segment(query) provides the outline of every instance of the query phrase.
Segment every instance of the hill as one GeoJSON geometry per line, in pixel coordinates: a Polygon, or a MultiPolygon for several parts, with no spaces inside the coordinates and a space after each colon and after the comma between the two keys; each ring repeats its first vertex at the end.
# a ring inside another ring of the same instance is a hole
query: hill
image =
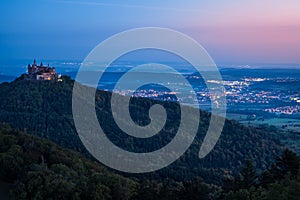
{"type": "Polygon", "coordinates": [[[78,153],[60,147],[52,142],[16,131],[7,126],[1,125],[0,128],[0,182],[4,183],[3,185],[11,189],[10,194],[5,194],[15,199],[92,199],[96,199],[100,197],[103,199],[120,199],[122,195],[126,195],[127,199],[132,197],[139,183],[108,171],[106,168],[78,153]]]}
{"type": "MultiPolygon", "coordinates": [[[[208,127],[210,114],[201,110],[201,119],[198,133],[193,143],[187,152],[178,160],[168,167],[153,173],[135,175],[141,179],[148,178],[156,180],[164,180],[168,177],[178,181],[188,181],[192,180],[197,176],[202,177],[207,183],[222,184],[224,176],[238,173],[245,164],[247,160],[253,160],[256,168],[260,171],[268,168],[274,159],[274,155],[278,155],[282,149],[278,141],[273,135],[266,131],[243,126],[234,121],[226,120],[223,132],[213,151],[208,156],[201,160],[198,157],[198,152],[204,136],[208,127]]],[[[63,77],[63,82],[39,81],[26,81],[18,79],[10,83],[4,83],[0,84],[0,122],[4,122],[9,124],[14,128],[25,132],[34,135],[49,139],[63,147],[69,148],[85,154],[89,157],[88,153],[83,146],[76,132],[72,116],[72,93],[73,81],[68,77],[63,77]]],[[[166,109],[169,117],[164,131],[157,136],[143,140],[138,140],[125,134],[118,128],[113,119],[110,108],[110,101],[111,93],[103,91],[98,91],[95,98],[96,102],[96,109],[99,121],[102,125],[107,135],[114,143],[123,148],[136,152],[142,152],[157,149],[169,142],[176,132],[180,117],[180,113],[178,104],[170,102],[164,102],[141,98],[132,98],[131,103],[132,117],[137,123],[141,124],[149,122],[148,110],[150,106],[157,103],[163,105],[166,109]]],[[[131,176],[127,174],[122,175],[131,176]]]]}
{"type": "Polygon", "coordinates": [[[288,150],[284,151],[281,156],[277,156],[275,161],[269,169],[265,171],[258,176],[253,166],[253,162],[247,161],[246,165],[237,176],[227,179],[225,187],[221,188],[217,186],[205,183],[197,176],[193,181],[181,182],[176,182],[170,179],[166,179],[162,181],[143,179],[145,180],[132,180],[116,174],[108,170],[100,164],[87,158],[81,154],[61,147],[48,140],[16,131],[6,125],[0,124],[0,199],[67,199],[138,200],[142,199],[149,200],[169,199],[174,200],[215,199],[298,199],[300,194],[298,189],[300,182],[299,170],[300,164],[300,157],[288,150]]]}

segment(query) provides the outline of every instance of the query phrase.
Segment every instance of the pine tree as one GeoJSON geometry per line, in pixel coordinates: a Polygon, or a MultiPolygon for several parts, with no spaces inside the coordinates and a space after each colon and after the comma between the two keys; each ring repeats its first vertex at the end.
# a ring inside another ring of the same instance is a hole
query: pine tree
{"type": "Polygon", "coordinates": [[[300,166],[300,162],[299,158],[296,153],[287,149],[283,152],[283,153],[281,157],[278,157],[277,156],[275,165],[273,165],[270,171],[273,176],[273,179],[276,180],[280,180],[286,178],[290,179],[294,179],[297,177],[299,168],[300,166]]]}
{"type": "Polygon", "coordinates": [[[241,173],[242,178],[241,181],[241,188],[246,189],[250,188],[250,187],[255,185],[256,183],[257,178],[256,173],[254,169],[253,163],[249,160],[247,160],[246,165],[242,170],[241,173]]]}

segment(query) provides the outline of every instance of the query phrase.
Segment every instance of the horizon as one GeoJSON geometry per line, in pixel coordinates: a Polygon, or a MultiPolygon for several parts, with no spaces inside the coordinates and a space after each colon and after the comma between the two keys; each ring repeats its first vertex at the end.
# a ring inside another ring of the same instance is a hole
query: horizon
{"type": "MultiPolygon", "coordinates": [[[[300,70],[300,63],[249,63],[245,64],[239,63],[216,63],[217,68],[222,71],[223,70],[231,69],[234,70],[242,69],[245,70],[273,70],[271,69],[280,70],[300,70]]],[[[17,77],[26,72],[28,64],[32,64],[34,59],[13,59],[15,60],[10,60],[0,63],[0,75],[17,77]]],[[[53,59],[35,59],[39,65],[41,62],[45,65],[49,65],[58,69],[59,73],[65,74],[63,73],[77,72],[83,61],[74,59],[73,60],[53,59]]],[[[139,60],[131,61],[133,60],[118,60],[110,65],[109,72],[120,72],[121,69],[125,67],[127,69],[132,68],[137,65],[145,63],[145,61],[139,60]]],[[[160,63],[165,64],[172,64],[178,69],[184,70],[187,65],[187,70],[186,74],[189,74],[189,72],[193,72],[193,69],[188,69],[189,63],[184,63],[181,61],[160,60],[160,63]]]]}
{"type": "MultiPolygon", "coordinates": [[[[265,70],[286,70],[287,73],[289,70],[293,70],[300,71],[300,64],[292,63],[284,63],[280,64],[276,63],[257,63],[249,64],[227,63],[222,64],[217,64],[217,68],[222,72],[228,70],[265,70]]],[[[7,76],[16,78],[25,73],[27,73],[27,68],[28,64],[32,64],[34,59],[15,59],[4,64],[0,64],[0,76],[7,76]]],[[[48,60],[44,60],[36,59],[38,65],[42,62],[45,66],[49,64],[51,68],[52,67],[56,68],[57,72],[63,75],[68,75],[71,73],[76,73],[80,67],[83,61],[77,60],[58,60],[54,59],[48,60]]],[[[122,60],[118,60],[111,64],[107,72],[113,73],[124,72],[134,67],[146,63],[143,61],[122,60]]],[[[172,65],[174,68],[183,74],[192,74],[195,72],[193,68],[190,68],[190,63],[183,63],[180,61],[160,61],[160,63],[172,65]]],[[[96,67],[95,71],[99,71],[96,67]]],[[[154,68],[152,72],[156,72],[154,68]]],[[[149,69],[149,73],[152,71],[149,69]]]]}

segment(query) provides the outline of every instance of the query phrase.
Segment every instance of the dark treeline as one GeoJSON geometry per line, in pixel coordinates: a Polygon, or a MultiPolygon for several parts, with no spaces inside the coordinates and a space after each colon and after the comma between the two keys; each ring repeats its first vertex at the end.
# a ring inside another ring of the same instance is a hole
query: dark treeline
{"type": "Polygon", "coordinates": [[[226,199],[231,199],[235,200],[242,199],[284,199],[295,200],[300,198],[300,158],[297,154],[287,149],[282,152],[282,154],[275,157],[275,161],[270,168],[259,174],[257,172],[250,159],[240,173],[234,177],[227,177],[223,189],[224,189],[222,198],[223,197],[226,199]]]}
{"type": "Polygon", "coordinates": [[[126,178],[109,171],[98,163],[87,158],[79,153],[62,148],[50,141],[26,134],[12,129],[6,125],[0,125],[0,180],[9,190],[6,191],[6,195],[12,199],[103,199],[136,200],[143,199],[150,200],[169,199],[174,200],[217,199],[299,199],[300,193],[300,176],[299,172],[300,161],[298,156],[291,151],[286,150],[280,155],[276,157],[275,161],[269,169],[259,175],[250,160],[246,165],[235,177],[229,176],[225,178],[226,184],[222,187],[215,185],[205,183],[200,177],[196,177],[191,181],[175,181],[171,179],[166,179],[162,181],[157,180],[126,178]]]}

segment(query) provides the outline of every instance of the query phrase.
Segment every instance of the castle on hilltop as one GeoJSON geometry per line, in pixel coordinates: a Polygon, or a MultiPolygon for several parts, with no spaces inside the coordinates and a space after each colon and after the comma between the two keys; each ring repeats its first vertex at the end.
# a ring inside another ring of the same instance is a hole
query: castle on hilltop
{"type": "Polygon", "coordinates": [[[48,66],[43,66],[43,63],[42,63],[39,65],[37,65],[35,58],[34,61],[32,65],[28,64],[27,69],[28,74],[25,74],[25,78],[28,80],[55,80],[59,79],[61,75],[56,74],[55,68],[54,67],[50,67],[48,63],[48,66]]]}

